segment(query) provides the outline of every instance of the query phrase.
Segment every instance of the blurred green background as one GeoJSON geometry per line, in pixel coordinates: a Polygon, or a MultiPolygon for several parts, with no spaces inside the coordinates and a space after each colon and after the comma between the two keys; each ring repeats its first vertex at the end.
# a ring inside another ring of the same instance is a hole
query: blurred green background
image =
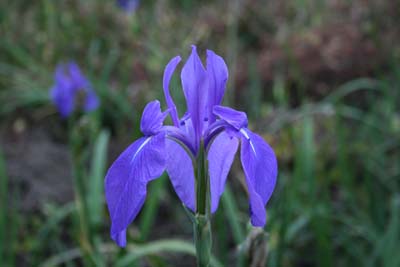
{"type": "MultiPolygon", "coordinates": [[[[251,129],[262,134],[275,150],[279,164],[279,175],[276,189],[267,207],[268,218],[264,233],[255,232],[248,223],[248,204],[239,161],[234,164],[218,212],[213,216],[214,266],[371,266],[400,267],[400,31],[400,5],[397,1],[359,0],[303,0],[269,1],[245,0],[217,1],[172,0],[142,1],[133,13],[118,9],[114,1],[88,0],[2,1],[0,3],[0,266],[195,266],[191,224],[166,176],[152,182],[144,208],[128,231],[128,249],[119,249],[109,238],[110,222],[104,201],[103,182],[105,171],[127,145],[140,136],[139,121],[143,107],[149,100],[158,99],[163,103],[162,76],[166,63],[177,53],[187,59],[191,44],[197,44],[203,58],[207,49],[212,49],[226,59],[230,75],[224,103],[248,113],[251,129]],[[61,119],[49,100],[48,91],[53,83],[53,73],[57,62],[76,60],[101,98],[100,110],[80,118],[78,132],[70,134],[67,121],[61,119]],[[69,136],[81,135],[83,130],[83,143],[75,144],[69,136]],[[81,203],[86,203],[87,212],[82,214],[81,203]]],[[[186,107],[177,74],[172,81],[172,93],[181,111],[186,107]]]]}

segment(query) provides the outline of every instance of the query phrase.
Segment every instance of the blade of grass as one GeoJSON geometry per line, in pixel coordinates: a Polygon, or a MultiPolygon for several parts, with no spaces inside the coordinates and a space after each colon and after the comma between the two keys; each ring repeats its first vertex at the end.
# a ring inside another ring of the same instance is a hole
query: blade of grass
{"type": "Polygon", "coordinates": [[[368,78],[358,78],[360,79],[355,79],[348,82],[342,85],[330,94],[324,98],[323,102],[328,102],[335,103],[337,102],[342,98],[350,94],[360,90],[365,90],[378,91],[379,89],[379,85],[378,81],[368,78]]]}
{"type": "Polygon", "coordinates": [[[232,193],[229,186],[227,184],[221,199],[224,209],[225,214],[228,221],[232,230],[233,237],[237,245],[241,244],[244,240],[245,238],[243,230],[238,219],[240,217],[238,216],[239,212],[236,203],[232,195],[232,193]]]}
{"type": "Polygon", "coordinates": [[[0,151],[0,253],[1,261],[4,266],[15,266],[15,248],[17,237],[18,220],[18,216],[17,209],[10,207],[11,206],[16,206],[20,198],[19,197],[20,195],[18,189],[14,194],[7,196],[8,190],[8,177],[7,177],[5,161],[1,149],[0,151]],[[9,196],[13,196],[9,198],[9,196]]]}
{"type": "Polygon", "coordinates": [[[215,213],[213,217],[212,229],[213,237],[213,248],[214,254],[218,256],[219,259],[223,262],[227,262],[230,252],[229,248],[231,236],[231,230],[226,224],[227,221],[225,213],[222,208],[215,213]]]}
{"type": "MultiPolygon", "coordinates": [[[[192,256],[196,256],[195,248],[191,242],[175,239],[164,239],[166,240],[161,240],[150,242],[144,245],[128,245],[127,248],[128,254],[117,261],[113,266],[120,267],[131,266],[131,263],[142,257],[163,253],[178,253],[187,254],[192,256]]],[[[72,248],[74,249],[67,250],[50,257],[39,265],[41,267],[53,267],[60,266],[80,258],[83,256],[82,252],[80,248],[72,248]]],[[[119,251],[118,247],[114,244],[102,244],[99,248],[100,252],[104,254],[115,253],[119,251]]],[[[211,266],[216,267],[220,267],[225,266],[212,256],[211,261],[211,266]]]]}
{"type": "Polygon", "coordinates": [[[246,91],[247,97],[246,96],[247,104],[246,102],[249,118],[250,119],[258,119],[261,113],[262,97],[262,88],[260,79],[260,75],[257,68],[257,62],[254,54],[249,55],[249,78],[250,76],[249,83],[249,89],[250,90],[246,91]]]}
{"type": "Polygon", "coordinates": [[[7,254],[6,250],[7,246],[5,245],[9,242],[7,242],[6,233],[7,232],[6,228],[8,217],[7,210],[8,212],[8,207],[6,206],[7,200],[7,196],[6,194],[8,190],[8,178],[7,178],[5,166],[2,153],[0,149],[0,258],[5,262],[3,263],[7,263],[7,254]]]}
{"type": "MultiPolygon", "coordinates": [[[[224,192],[221,198],[221,201],[224,209],[223,210],[232,230],[233,238],[235,242],[238,247],[243,243],[245,239],[245,235],[239,220],[240,216],[238,216],[239,212],[230,187],[226,185],[224,192]]],[[[237,257],[237,266],[242,267],[245,263],[245,250],[239,249],[237,257]]]]}
{"type": "Polygon", "coordinates": [[[386,228],[384,233],[379,235],[381,237],[375,244],[373,252],[366,262],[368,264],[365,266],[372,266],[381,265],[387,267],[393,267],[397,266],[400,262],[400,258],[397,253],[400,243],[399,237],[400,231],[399,225],[400,197],[396,196],[391,202],[391,213],[390,220],[386,228]]]}
{"type": "MultiPolygon", "coordinates": [[[[171,240],[163,240],[151,242],[141,246],[135,246],[130,249],[128,254],[117,262],[115,266],[118,267],[126,267],[130,265],[130,263],[142,257],[154,254],[164,253],[168,252],[171,253],[182,253],[191,255],[195,256],[196,252],[194,247],[192,243],[190,242],[179,240],[169,239],[171,240]]],[[[217,267],[224,266],[213,257],[211,259],[211,266],[217,267]]]]}
{"type": "Polygon", "coordinates": [[[88,205],[88,210],[90,214],[89,218],[91,226],[100,225],[102,221],[102,211],[104,203],[103,195],[103,180],[105,175],[105,171],[107,158],[107,149],[110,135],[108,131],[105,130],[100,133],[95,142],[94,147],[93,155],[91,165],[90,179],[89,181],[87,201],[88,205]]]}
{"type": "Polygon", "coordinates": [[[37,235],[35,240],[40,244],[41,243],[45,242],[48,237],[53,229],[59,226],[59,224],[74,212],[76,212],[76,207],[73,203],[69,203],[61,207],[57,207],[48,219],[40,228],[37,235]]]}
{"type": "Polygon", "coordinates": [[[285,89],[285,80],[282,74],[280,73],[276,74],[273,81],[272,93],[273,91],[273,99],[278,103],[280,107],[287,107],[288,103],[287,93],[285,89]]]}
{"type": "Polygon", "coordinates": [[[303,187],[304,192],[307,194],[307,203],[304,204],[309,208],[307,210],[312,214],[310,224],[317,244],[316,249],[316,254],[319,257],[315,257],[318,266],[332,266],[332,253],[329,240],[330,232],[329,221],[325,216],[329,200],[325,199],[327,194],[324,192],[322,197],[318,197],[317,187],[320,190],[324,190],[323,181],[317,181],[315,172],[316,164],[316,148],[314,138],[314,120],[312,116],[306,116],[299,130],[297,139],[298,145],[296,153],[295,180],[297,180],[299,188],[303,187]]]}
{"type": "Polygon", "coordinates": [[[163,190],[165,187],[167,179],[167,175],[163,174],[160,178],[151,183],[149,191],[149,195],[156,196],[154,197],[148,198],[144,207],[141,217],[139,225],[141,236],[141,241],[146,241],[148,237],[150,232],[153,228],[162,195],[163,190]]]}

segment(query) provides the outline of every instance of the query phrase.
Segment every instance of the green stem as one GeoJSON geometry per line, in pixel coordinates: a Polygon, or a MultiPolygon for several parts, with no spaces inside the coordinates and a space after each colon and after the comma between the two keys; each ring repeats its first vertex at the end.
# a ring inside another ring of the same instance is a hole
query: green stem
{"type": "Polygon", "coordinates": [[[211,252],[212,241],[211,226],[209,216],[199,215],[201,214],[196,214],[195,218],[194,229],[194,240],[196,249],[197,263],[197,267],[208,267],[210,262],[211,252]]]}
{"type": "Polygon", "coordinates": [[[200,145],[199,153],[197,157],[196,172],[196,205],[197,209],[195,217],[193,221],[194,231],[194,240],[196,249],[197,261],[197,267],[208,267],[210,261],[212,241],[211,225],[210,220],[210,197],[209,182],[208,169],[206,157],[206,154],[204,150],[204,145],[203,140],[200,145]]]}
{"type": "Polygon", "coordinates": [[[206,215],[207,213],[207,207],[208,201],[207,202],[208,183],[208,177],[206,167],[206,162],[203,144],[203,141],[200,146],[200,149],[197,160],[196,186],[196,194],[197,214],[206,215]]]}
{"type": "Polygon", "coordinates": [[[69,139],[73,168],[73,176],[74,188],[79,224],[79,237],[80,245],[84,254],[84,260],[86,264],[98,266],[101,265],[97,257],[95,257],[94,244],[93,236],[91,234],[91,228],[88,213],[88,205],[86,196],[87,190],[87,184],[84,182],[87,176],[86,171],[85,164],[87,157],[85,150],[85,144],[86,138],[85,133],[87,129],[84,126],[80,125],[78,120],[73,116],[69,121],[69,139]]]}

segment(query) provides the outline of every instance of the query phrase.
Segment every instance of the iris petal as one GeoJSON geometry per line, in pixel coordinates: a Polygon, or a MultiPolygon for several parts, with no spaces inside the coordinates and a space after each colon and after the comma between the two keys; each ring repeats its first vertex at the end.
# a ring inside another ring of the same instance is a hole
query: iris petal
{"type": "Polygon", "coordinates": [[[271,147],[258,135],[247,129],[242,129],[240,132],[242,136],[241,139],[241,160],[246,179],[246,181],[249,193],[250,203],[251,221],[254,226],[264,226],[266,221],[265,206],[271,196],[276,184],[277,172],[277,161],[274,153],[271,147]]]}
{"type": "Polygon", "coordinates": [[[56,83],[63,86],[64,87],[74,87],[73,84],[73,82],[71,78],[69,68],[68,70],[68,65],[61,63],[59,63],[56,68],[54,76],[54,79],[56,83]]]}
{"type": "Polygon", "coordinates": [[[177,56],[170,60],[170,61],[167,65],[164,71],[163,82],[163,88],[166,101],[167,105],[170,110],[171,117],[174,125],[179,128],[179,121],[176,106],[170,94],[169,89],[169,84],[173,74],[177,66],[181,60],[181,56],[177,56]]]}
{"type": "Polygon", "coordinates": [[[140,2],[139,0],[117,0],[117,6],[129,13],[131,13],[135,11],[138,7],[140,2]]]}
{"type": "Polygon", "coordinates": [[[211,204],[211,212],[213,213],[217,210],[220,198],[224,190],[225,184],[227,177],[235,156],[238,146],[238,139],[232,136],[225,132],[222,132],[216,137],[211,145],[207,155],[208,159],[208,163],[210,180],[211,204]]]}
{"type": "Polygon", "coordinates": [[[213,113],[232,126],[236,129],[239,130],[244,127],[247,127],[248,122],[246,113],[227,107],[223,106],[214,106],[213,111],[213,113]]]}
{"type": "MultiPolygon", "coordinates": [[[[84,76],[79,67],[76,63],[72,61],[68,63],[68,69],[70,77],[70,80],[72,84],[71,89],[73,93],[75,93],[80,90],[84,91],[85,95],[85,100],[84,105],[83,107],[84,111],[89,112],[94,110],[98,108],[100,101],[98,97],[92,87],[88,79],[84,76]]],[[[76,95],[73,96],[76,97],[76,95]]]]}
{"type": "Polygon", "coordinates": [[[142,133],[147,136],[156,134],[157,133],[161,130],[163,123],[163,122],[168,114],[168,112],[161,112],[160,103],[157,99],[153,101],[148,103],[144,109],[141,120],[140,128],[142,133]]]}
{"type": "Polygon", "coordinates": [[[52,102],[54,103],[58,110],[61,116],[64,118],[68,117],[72,112],[73,110],[73,99],[70,95],[66,94],[65,90],[58,85],[56,85],[51,89],[51,93],[50,91],[52,102]]]}
{"type": "Polygon", "coordinates": [[[66,73],[64,64],[58,64],[55,73],[54,77],[55,81],[55,84],[50,91],[50,96],[52,101],[55,105],[63,118],[67,117],[73,112],[74,108],[74,104],[75,92],[73,84],[70,78],[66,73]]]}
{"type": "Polygon", "coordinates": [[[187,104],[188,111],[191,117],[195,134],[195,143],[197,149],[201,137],[206,111],[207,92],[208,84],[207,74],[196,51],[196,47],[192,45],[192,52],[189,58],[185,64],[182,70],[181,75],[182,84],[187,104]]]}
{"type": "Polygon", "coordinates": [[[208,113],[209,123],[213,123],[215,120],[215,116],[213,113],[213,107],[216,105],[220,105],[222,101],[224,94],[228,77],[228,69],[222,57],[219,56],[212,51],[207,49],[207,73],[209,81],[208,100],[208,113]]]}
{"type": "Polygon", "coordinates": [[[112,221],[111,232],[111,238],[121,246],[125,246],[126,242],[125,236],[125,232],[128,226],[135,218],[143,205],[147,192],[146,187],[148,182],[160,176],[164,170],[166,165],[165,154],[165,134],[163,132],[151,137],[144,137],[139,139],[129,146],[118,158],[112,165],[108,171],[105,180],[105,193],[110,216],[112,221]]]}
{"type": "Polygon", "coordinates": [[[76,63],[71,61],[72,62],[69,62],[67,66],[68,70],[68,73],[72,82],[73,82],[73,88],[76,90],[80,90],[89,87],[90,85],[89,81],[87,79],[82,73],[79,67],[76,63]]]}
{"type": "Polygon", "coordinates": [[[166,165],[166,169],[174,188],[177,194],[180,199],[184,204],[186,206],[194,212],[196,211],[195,204],[195,184],[194,171],[192,162],[191,158],[181,146],[175,142],[167,139],[166,142],[167,160],[166,165]]]}

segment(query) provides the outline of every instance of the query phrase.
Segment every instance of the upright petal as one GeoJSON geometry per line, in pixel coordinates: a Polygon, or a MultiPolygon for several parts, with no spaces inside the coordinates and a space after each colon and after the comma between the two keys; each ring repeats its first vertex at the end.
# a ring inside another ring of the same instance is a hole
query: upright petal
{"type": "Polygon", "coordinates": [[[73,87],[71,78],[70,77],[67,67],[67,65],[62,63],[59,63],[56,67],[55,74],[54,72],[54,77],[55,83],[59,85],[63,85],[65,87],[73,87]]]}
{"type": "Polygon", "coordinates": [[[72,112],[74,108],[73,99],[73,97],[66,93],[64,89],[58,85],[54,85],[50,90],[50,97],[52,101],[57,108],[58,111],[63,118],[65,118],[69,116],[72,112]]]}
{"type": "Polygon", "coordinates": [[[179,128],[184,132],[185,132],[187,137],[193,145],[193,147],[196,151],[197,150],[196,143],[196,139],[195,141],[196,136],[194,127],[191,117],[190,119],[190,114],[186,114],[181,118],[180,122],[180,126],[179,128]]]}
{"type": "Polygon", "coordinates": [[[56,78],[54,86],[50,90],[50,97],[52,101],[57,108],[62,117],[65,118],[69,116],[73,111],[75,107],[74,101],[75,97],[75,92],[72,87],[69,78],[62,73],[62,70],[59,65],[57,68],[55,76],[56,78]]]}
{"type": "Polygon", "coordinates": [[[145,200],[147,191],[146,188],[148,182],[160,176],[165,168],[165,134],[162,132],[154,136],[141,138],[136,141],[125,150],[112,165],[108,171],[105,180],[105,193],[110,216],[112,221],[111,232],[112,239],[120,246],[126,246],[126,240],[125,233],[129,224],[134,220],[141,208],[145,200]]]}
{"type": "Polygon", "coordinates": [[[213,123],[215,120],[215,116],[213,113],[213,107],[216,105],[220,105],[222,101],[224,94],[228,77],[228,69],[222,57],[218,56],[212,50],[207,50],[207,73],[209,81],[208,98],[208,113],[209,123],[213,123]]]}
{"type": "Polygon", "coordinates": [[[182,70],[181,75],[182,84],[187,104],[188,110],[190,114],[195,132],[196,148],[198,146],[202,132],[206,111],[207,91],[208,83],[207,74],[196,51],[196,47],[192,45],[192,52],[189,58],[185,64],[182,70]]]}
{"type": "Polygon", "coordinates": [[[235,155],[238,147],[238,139],[235,137],[225,132],[222,132],[215,138],[207,154],[210,179],[211,205],[211,212],[213,213],[217,210],[220,198],[224,190],[225,183],[235,155]]]}
{"type": "Polygon", "coordinates": [[[246,129],[241,129],[240,132],[242,136],[241,139],[242,143],[241,150],[241,160],[245,175],[250,199],[250,203],[251,221],[254,226],[264,226],[266,221],[265,205],[271,196],[275,186],[277,175],[277,161],[273,150],[260,136],[246,129]]]}
{"type": "Polygon", "coordinates": [[[177,66],[181,60],[181,56],[177,56],[170,60],[170,61],[167,65],[164,71],[163,81],[163,85],[164,93],[167,105],[170,111],[171,117],[173,124],[177,127],[179,127],[179,120],[177,110],[169,91],[169,84],[173,74],[177,66]]]}
{"type": "Polygon", "coordinates": [[[166,150],[167,154],[166,170],[174,187],[175,191],[180,199],[184,204],[188,208],[195,212],[196,208],[195,203],[195,184],[194,171],[192,161],[190,157],[184,149],[180,145],[173,141],[166,139],[166,150]]]}
{"type": "Polygon", "coordinates": [[[128,13],[133,13],[138,8],[140,1],[138,0],[117,0],[116,2],[118,7],[122,9],[128,13]]]}
{"type": "Polygon", "coordinates": [[[75,90],[82,90],[87,88],[91,85],[90,84],[86,77],[84,76],[79,67],[75,62],[72,61],[68,63],[68,72],[72,82],[73,82],[73,86],[75,90]]]}
{"type": "Polygon", "coordinates": [[[214,106],[213,111],[213,113],[219,117],[223,120],[224,120],[233,127],[237,130],[239,130],[244,127],[247,127],[248,122],[246,113],[239,111],[237,111],[231,108],[223,106],[214,106]]]}
{"type": "Polygon", "coordinates": [[[145,107],[142,115],[140,127],[142,133],[147,136],[153,135],[159,132],[162,127],[163,123],[163,122],[168,114],[168,112],[164,112],[164,113],[161,112],[160,103],[157,99],[153,101],[148,103],[145,107]]]}

